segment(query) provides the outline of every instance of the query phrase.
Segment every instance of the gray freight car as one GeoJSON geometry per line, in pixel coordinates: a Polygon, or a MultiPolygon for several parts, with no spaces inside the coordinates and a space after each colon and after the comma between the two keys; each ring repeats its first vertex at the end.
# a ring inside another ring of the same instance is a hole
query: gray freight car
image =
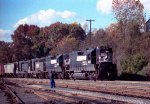
{"type": "Polygon", "coordinates": [[[15,63],[9,63],[4,65],[5,76],[8,77],[17,77],[17,75],[19,67],[18,62],[13,62],[15,63]]]}

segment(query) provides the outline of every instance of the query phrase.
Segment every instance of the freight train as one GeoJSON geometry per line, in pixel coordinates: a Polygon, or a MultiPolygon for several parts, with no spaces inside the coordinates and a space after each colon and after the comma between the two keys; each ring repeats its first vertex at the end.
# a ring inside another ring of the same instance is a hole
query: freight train
{"type": "Polygon", "coordinates": [[[45,57],[32,59],[32,60],[21,61],[7,64],[3,65],[1,65],[1,70],[3,70],[4,71],[0,74],[6,77],[32,78],[48,78],[51,74],[49,73],[54,73],[55,77],[55,78],[70,79],[91,79],[98,80],[96,79],[103,80],[107,79],[110,80],[114,80],[117,76],[117,71],[116,66],[112,61],[112,54],[113,56],[112,48],[105,47],[102,47],[98,48],[94,48],[88,49],[81,51],[74,51],[68,54],[61,54],[52,56],[52,55],[45,57]]]}

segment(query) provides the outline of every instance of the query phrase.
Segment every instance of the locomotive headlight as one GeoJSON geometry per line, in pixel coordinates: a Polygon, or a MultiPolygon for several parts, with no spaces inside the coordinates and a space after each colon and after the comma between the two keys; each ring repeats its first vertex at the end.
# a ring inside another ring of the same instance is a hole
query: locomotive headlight
{"type": "Polygon", "coordinates": [[[99,56],[99,60],[100,62],[105,61],[106,61],[108,57],[107,54],[103,54],[99,56]]]}
{"type": "Polygon", "coordinates": [[[36,68],[39,68],[39,64],[37,62],[36,64],[36,68]]]}
{"type": "Polygon", "coordinates": [[[91,64],[91,61],[88,61],[89,64],[91,64]]]}
{"type": "Polygon", "coordinates": [[[82,64],[83,65],[87,65],[87,61],[83,61],[82,64]]]}
{"type": "Polygon", "coordinates": [[[108,59],[107,58],[107,56],[104,56],[104,60],[108,59]]]}

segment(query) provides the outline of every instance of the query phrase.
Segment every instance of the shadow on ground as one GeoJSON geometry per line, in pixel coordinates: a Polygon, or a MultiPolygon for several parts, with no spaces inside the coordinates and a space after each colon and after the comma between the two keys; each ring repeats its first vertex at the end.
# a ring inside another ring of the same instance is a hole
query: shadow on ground
{"type": "Polygon", "coordinates": [[[124,80],[135,81],[150,81],[150,78],[145,76],[134,74],[124,74],[120,75],[118,79],[120,80],[124,80]]]}

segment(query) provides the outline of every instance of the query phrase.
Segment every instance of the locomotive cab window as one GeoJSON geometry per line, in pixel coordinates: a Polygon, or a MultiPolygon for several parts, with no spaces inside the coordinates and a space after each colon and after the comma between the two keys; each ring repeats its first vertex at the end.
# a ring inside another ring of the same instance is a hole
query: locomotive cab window
{"type": "Polygon", "coordinates": [[[85,53],[83,52],[78,52],[78,55],[81,56],[85,53]]]}

